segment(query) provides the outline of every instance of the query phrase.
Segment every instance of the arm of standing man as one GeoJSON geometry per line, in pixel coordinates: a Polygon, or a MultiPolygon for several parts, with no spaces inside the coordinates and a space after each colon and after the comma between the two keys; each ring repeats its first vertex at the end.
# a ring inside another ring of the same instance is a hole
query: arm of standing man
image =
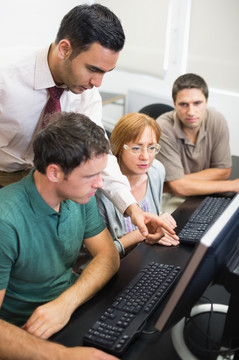
{"type": "MultiPolygon", "coordinates": [[[[174,230],[176,224],[170,220],[170,221],[164,217],[159,216],[151,213],[145,212],[136,204],[131,206],[126,210],[128,210],[127,215],[131,216],[132,223],[137,226],[138,226],[139,230],[146,240],[150,244],[158,243],[160,239],[164,237],[166,233],[173,239],[177,242],[177,237],[174,230]]],[[[171,215],[170,218],[171,220],[171,215]]]]}
{"type": "MultiPolygon", "coordinates": [[[[153,241],[148,241],[146,238],[146,242],[153,244],[156,243],[167,246],[177,246],[179,243],[179,239],[177,235],[176,234],[172,235],[164,228],[165,224],[167,224],[171,229],[175,229],[176,227],[176,223],[173,217],[168,213],[163,213],[165,214],[159,215],[159,221],[162,221],[161,225],[163,233],[158,239],[154,239],[153,241]]],[[[138,229],[137,229],[124,235],[118,239],[122,245],[124,250],[125,250],[134,246],[138,243],[145,240],[145,239],[141,234],[138,229]]]]}
{"type": "MultiPolygon", "coordinates": [[[[105,168],[103,173],[104,185],[102,189],[106,196],[109,198],[122,214],[125,214],[131,217],[131,220],[134,225],[137,226],[142,236],[150,241],[156,242],[162,235],[162,221],[157,215],[143,211],[138,205],[130,190],[130,187],[126,176],[122,175],[116,157],[110,154],[108,157],[107,167],[105,168]],[[114,173],[114,177],[110,175],[114,173]]],[[[166,225],[166,229],[171,235],[175,234],[174,230],[166,225]]]]}

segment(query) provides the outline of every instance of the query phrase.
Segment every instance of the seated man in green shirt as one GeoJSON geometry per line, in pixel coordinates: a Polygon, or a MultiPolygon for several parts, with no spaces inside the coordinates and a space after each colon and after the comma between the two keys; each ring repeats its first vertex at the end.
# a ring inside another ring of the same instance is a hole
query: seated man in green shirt
{"type": "Polygon", "coordinates": [[[161,149],[157,156],[158,160],[162,162],[166,171],[162,206],[162,210],[172,213],[179,204],[188,196],[209,194],[230,191],[235,192],[239,192],[239,179],[233,180],[226,180],[230,177],[232,163],[229,144],[229,133],[226,121],[222,114],[214,110],[207,108],[208,94],[208,88],[206,82],[199,75],[189,73],[181,76],[176,79],[173,85],[172,93],[175,109],[162,115],[156,120],[160,126],[162,132],[160,140],[161,149]]]}
{"type": "Polygon", "coordinates": [[[1,188],[0,220],[0,318],[17,325],[37,336],[46,339],[66,325],[75,309],[89,299],[108,282],[119,268],[119,256],[111,237],[98,212],[94,195],[96,191],[103,183],[101,175],[106,165],[110,145],[104,135],[104,130],[83,115],[72,113],[59,113],[51,123],[37,135],[33,144],[35,170],[18,182],[1,188]],[[93,258],[80,276],[72,271],[83,242],[93,258]]]}

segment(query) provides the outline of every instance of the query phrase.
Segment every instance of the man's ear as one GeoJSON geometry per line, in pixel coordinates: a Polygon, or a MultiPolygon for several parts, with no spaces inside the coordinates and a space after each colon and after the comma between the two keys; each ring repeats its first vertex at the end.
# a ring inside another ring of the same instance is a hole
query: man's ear
{"type": "Polygon", "coordinates": [[[46,170],[46,174],[50,182],[57,183],[61,182],[64,178],[64,174],[60,166],[56,164],[49,164],[46,170]]]}
{"type": "Polygon", "coordinates": [[[59,57],[63,60],[68,59],[72,52],[72,48],[69,40],[67,39],[62,39],[58,44],[58,51],[59,57]]]}

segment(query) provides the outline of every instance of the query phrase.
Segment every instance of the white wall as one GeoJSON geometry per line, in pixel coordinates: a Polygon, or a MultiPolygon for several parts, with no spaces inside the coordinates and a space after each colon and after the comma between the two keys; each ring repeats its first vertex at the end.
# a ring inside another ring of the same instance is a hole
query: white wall
{"type": "Polygon", "coordinates": [[[61,20],[66,13],[73,7],[82,3],[89,3],[89,1],[78,0],[8,0],[1,0],[0,21],[0,41],[1,47],[22,46],[43,46],[47,45],[54,40],[61,20]]]}
{"type": "MultiPolygon", "coordinates": [[[[211,0],[209,7],[207,0],[168,0],[169,10],[167,37],[167,47],[165,50],[166,59],[163,77],[150,76],[130,71],[131,72],[120,69],[120,62],[117,70],[106,76],[101,88],[105,91],[121,92],[128,95],[127,108],[128,111],[136,111],[145,105],[145,101],[152,102],[165,100],[166,104],[171,102],[171,90],[174,80],[180,75],[192,69],[189,53],[192,47],[193,40],[196,44],[192,50],[198,49],[198,61],[200,61],[200,48],[196,43],[206,43],[207,39],[205,34],[211,34],[211,28],[218,27],[218,16],[224,11],[224,21],[220,23],[220,27],[223,27],[225,34],[227,29],[238,28],[239,24],[238,11],[236,16],[228,16],[233,10],[239,6],[238,0],[211,0]],[[201,26],[197,26],[197,33],[194,28],[194,38],[192,37],[190,25],[191,18],[195,19],[198,10],[198,6],[204,6],[205,11],[211,11],[205,17],[201,11],[197,21],[201,26]],[[210,20],[210,28],[207,28],[206,18],[210,20]],[[213,11],[213,4],[217,6],[217,12],[213,11]],[[193,18],[191,13],[194,9],[193,18]]],[[[202,55],[204,60],[204,72],[198,74],[203,76],[209,85],[209,99],[208,104],[222,113],[227,120],[230,133],[231,154],[239,156],[239,144],[238,140],[239,128],[239,91],[235,92],[230,91],[230,88],[235,88],[235,80],[239,75],[239,71],[235,71],[235,63],[238,69],[239,63],[239,55],[238,30],[233,34],[230,29],[230,34],[235,37],[228,39],[229,44],[234,44],[234,58],[229,62],[226,56],[228,49],[227,42],[223,41],[221,36],[214,36],[212,43],[207,44],[210,48],[210,57],[205,47],[202,55]],[[209,73],[207,78],[204,75],[208,69],[206,65],[208,60],[210,67],[213,61],[217,67],[217,71],[213,74],[209,73]],[[216,84],[221,84],[217,88],[213,88],[209,82],[208,77],[216,84]],[[213,50],[215,48],[221,48],[221,54],[213,50]],[[221,61],[223,65],[220,73],[218,65],[221,61]],[[225,68],[229,70],[225,75],[225,68]],[[234,64],[233,68],[230,64],[234,64]]],[[[108,5],[116,14],[120,13],[123,21],[122,5],[126,0],[119,1],[113,0],[101,0],[97,2],[108,5]]],[[[108,119],[113,113],[113,108],[110,109],[104,108],[104,118],[108,119]]],[[[132,28],[127,27],[127,32],[135,32],[134,20],[131,22],[132,28]]],[[[146,52],[145,57],[145,72],[147,72],[147,58],[148,54],[146,52]]],[[[137,10],[140,11],[140,6],[135,9],[134,16],[137,17],[137,10]]],[[[160,13],[159,19],[155,26],[160,26],[160,13]]],[[[115,113],[114,121],[117,121],[118,113],[115,113]]],[[[146,28],[148,19],[144,19],[146,28]]],[[[236,81],[237,87],[239,90],[239,81],[236,81]]],[[[141,40],[145,43],[148,37],[141,40]]],[[[197,67],[192,71],[197,73],[197,67]]],[[[159,1],[164,2],[167,0],[154,0],[159,1]]],[[[144,0],[138,0],[138,5],[139,3],[144,0]]],[[[137,56],[135,59],[137,63],[137,56]]]]}

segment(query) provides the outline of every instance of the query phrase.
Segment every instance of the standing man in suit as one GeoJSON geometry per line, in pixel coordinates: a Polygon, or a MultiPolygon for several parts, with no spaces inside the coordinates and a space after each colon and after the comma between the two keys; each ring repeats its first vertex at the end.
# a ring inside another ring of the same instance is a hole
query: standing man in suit
{"type": "MultiPolygon", "coordinates": [[[[61,22],[55,41],[45,48],[29,51],[17,49],[12,57],[12,52],[4,52],[5,64],[2,58],[0,64],[0,185],[6,185],[19,180],[29,172],[33,164],[33,152],[32,145],[34,137],[44,124],[45,109],[49,98],[49,88],[56,88],[64,90],[60,98],[61,111],[71,111],[84,114],[97,124],[103,127],[102,122],[102,102],[98,89],[105,74],[115,68],[120,52],[124,45],[125,37],[123,29],[117,16],[106,7],[99,4],[76,6],[65,15],[61,22]]],[[[132,221],[149,241],[161,236],[161,232],[156,230],[160,228],[157,216],[142,211],[131,193],[128,181],[121,173],[115,157],[109,154],[106,168],[104,172],[104,192],[121,212],[130,216],[132,221]]]]}

